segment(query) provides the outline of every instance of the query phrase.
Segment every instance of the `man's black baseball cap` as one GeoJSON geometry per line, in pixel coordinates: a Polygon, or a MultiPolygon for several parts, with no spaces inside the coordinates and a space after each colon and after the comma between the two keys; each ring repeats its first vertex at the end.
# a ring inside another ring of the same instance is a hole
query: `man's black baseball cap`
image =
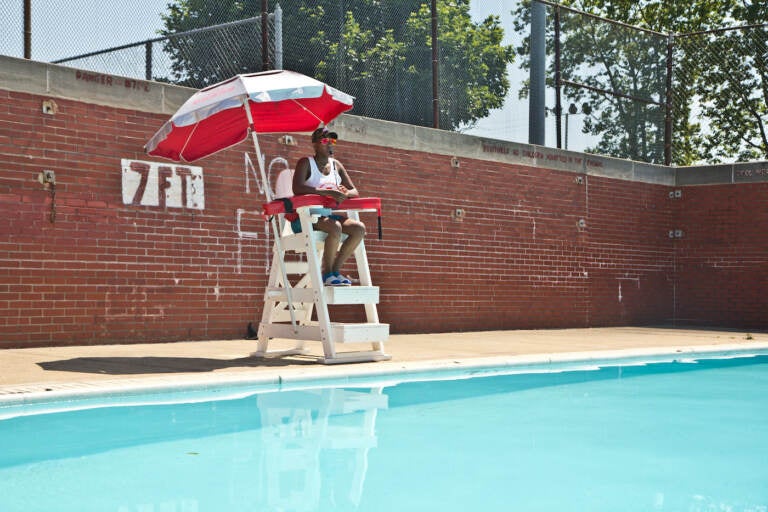
{"type": "Polygon", "coordinates": [[[312,133],[312,137],[311,139],[313,143],[318,141],[324,138],[334,139],[338,139],[338,136],[336,132],[329,131],[326,127],[322,127],[317,129],[312,133]]]}

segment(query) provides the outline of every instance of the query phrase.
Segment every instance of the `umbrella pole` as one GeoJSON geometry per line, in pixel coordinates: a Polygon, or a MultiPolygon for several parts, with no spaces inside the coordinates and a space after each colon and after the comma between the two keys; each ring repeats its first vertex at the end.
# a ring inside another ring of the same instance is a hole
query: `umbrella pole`
{"type": "MultiPolygon", "coordinates": [[[[257,158],[259,166],[260,175],[262,182],[264,185],[264,189],[267,202],[273,201],[272,192],[265,173],[265,160],[263,155],[260,150],[257,134],[253,128],[251,130],[251,134],[255,148],[257,158]]],[[[249,120],[252,128],[253,124],[250,118],[250,110],[249,113],[249,120]]]]}
{"type": "MultiPolygon", "coordinates": [[[[292,326],[295,334],[298,330],[292,298],[292,293],[284,258],[284,250],[282,244],[277,217],[273,216],[270,222],[272,225],[275,242],[278,254],[272,257],[279,257],[279,264],[283,279],[283,283],[286,294],[286,298],[292,326]]],[[[265,165],[264,158],[260,150],[257,134],[253,128],[253,124],[250,111],[246,104],[245,108],[251,127],[251,133],[257,155],[257,159],[261,178],[267,202],[271,202],[273,199],[271,189],[264,169],[265,165]]]]}

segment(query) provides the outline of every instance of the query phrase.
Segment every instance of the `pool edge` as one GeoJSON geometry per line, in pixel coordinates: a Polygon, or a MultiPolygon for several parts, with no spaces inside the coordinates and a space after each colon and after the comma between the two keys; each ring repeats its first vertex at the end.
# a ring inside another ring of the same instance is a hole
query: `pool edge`
{"type": "Polygon", "coordinates": [[[750,355],[768,351],[768,342],[742,342],[728,344],[624,349],[457,358],[415,361],[389,361],[368,365],[320,366],[285,369],[250,371],[245,370],[237,373],[188,374],[94,381],[77,381],[57,383],[32,383],[20,386],[0,386],[0,407],[5,407],[68,400],[159,392],[188,391],[199,391],[231,385],[272,387],[280,389],[290,386],[326,385],[333,382],[344,383],[373,379],[399,382],[426,372],[449,373],[453,370],[457,373],[487,370],[493,368],[510,369],[561,364],[583,364],[598,365],[649,362],[660,359],[673,359],[683,356],[687,358],[750,355]]]}

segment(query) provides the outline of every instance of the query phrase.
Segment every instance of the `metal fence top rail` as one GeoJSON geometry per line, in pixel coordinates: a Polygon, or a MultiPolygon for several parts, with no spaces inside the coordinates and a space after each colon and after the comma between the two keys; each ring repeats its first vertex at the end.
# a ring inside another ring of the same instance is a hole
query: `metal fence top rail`
{"type": "MultiPolygon", "coordinates": [[[[166,36],[159,37],[100,50],[79,55],[51,61],[52,63],[57,64],[94,56],[121,50],[142,46],[148,44],[163,41],[175,37],[191,35],[242,25],[250,23],[261,22],[262,16],[248,18],[224,23],[177,33],[173,33],[166,36]]],[[[270,12],[270,16],[274,15],[270,12]]]]}
{"type": "Polygon", "coordinates": [[[749,24],[737,26],[720,28],[694,32],[689,33],[675,34],[673,36],[678,38],[683,37],[696,36],[700,35],[713,34],[725,32],[730,31],[747,29],[758,28],[768,28],[768,23],[764,23],[762,24],[749,24]]]}
{"type": "Polygon", "coordinates": [[[728,27],[685,33],[665,33],[642,27],[621,22],[583,11],[548,0],[533,0],[539,3],[564,10],[587,17],[623,27],[648,33],[659,36],[680,38],[685,37],[718,33],[735,30],[739,30],[757,28],[768,28],[768,23],[758,24],[747,24],[738,26],[728,27]]]}
{"type": "Polygon", "coordinates": [[[534,0],[534,1],[553,7],[569,11],[570,12],[619,26],[641,31],[655,35],[664,37],[668,37],[671,35],[642,27],[621,22],[602,17],[598,15],[590,13],[566,6],[547,0],[534,0]]]}

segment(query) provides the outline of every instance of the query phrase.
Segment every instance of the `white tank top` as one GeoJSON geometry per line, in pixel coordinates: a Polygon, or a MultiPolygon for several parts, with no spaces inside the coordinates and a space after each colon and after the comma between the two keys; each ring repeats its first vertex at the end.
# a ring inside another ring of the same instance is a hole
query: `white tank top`
{"type": "Polygon", "coordinates": [[[330,170],[328,175],[323,174],[319,169],[314,157],[310,156],[308,158],[310,166],[310,177],[305,181],[306,185],[317,189],[326,190],[339,190],[339,186],[341,185],[341,178],[337,169],[335,161],[333,158],[329,158],[330,170]]]}

